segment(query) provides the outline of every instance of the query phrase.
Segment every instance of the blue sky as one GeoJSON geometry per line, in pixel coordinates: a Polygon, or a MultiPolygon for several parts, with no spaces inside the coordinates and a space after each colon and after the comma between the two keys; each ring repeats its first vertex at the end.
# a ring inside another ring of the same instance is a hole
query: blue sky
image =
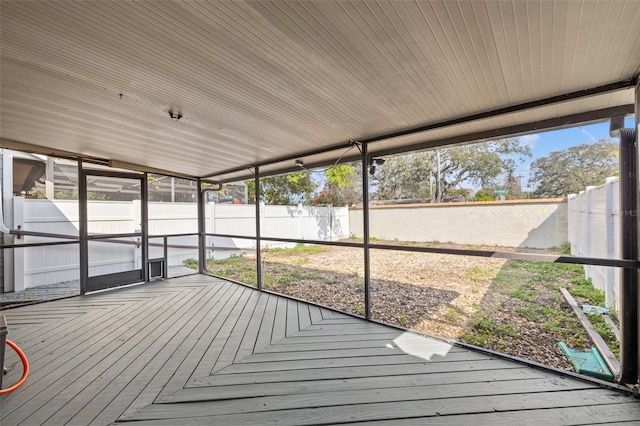
{"type": "MultiPolygon", "coordinates": [[[[558,130],[538,133],[519,137],[522,142],[527,144],[531,147],[532,158],[521,165],[515,173],[523,175],[522,183],[524,189],[528,180],[528,174],[530,165],[535,159],[549,155],[551,152],[564,150],[571,146],[592,143],[601,139],[613,139],[609,135],[609,120],[599,123],[586,125],[558,130]]],[[[635,121],[633,117],[625,119],[625,127],[635,127],[635,121]]],[[[617,142],[618,138],[613,140],[617,142]]]]}
{"type": "MultiPolygon", "coordinates": [[[[600,123],[587,125],[559,130],[540,133],[520,137],[521,141],[528,143],[531,148],[533,156],[532,160],[541,157],[547,156],[550,152],[563,150],[571,146],[583,144],[592,143],[601,139],[611,139],[609,135],[609,121],[600,123]]],[[[627,118],[625,121],[625,127],[634,127],[634,118],[627,118]]]]}

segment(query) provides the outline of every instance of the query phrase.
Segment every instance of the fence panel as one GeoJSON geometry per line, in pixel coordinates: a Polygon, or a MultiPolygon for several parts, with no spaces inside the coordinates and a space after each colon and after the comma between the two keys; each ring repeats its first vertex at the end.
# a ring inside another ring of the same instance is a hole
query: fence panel
{"type": "MultiPolygon", "coordinates": [[[[269,236],[282,238],[332,240],[348,237],[348,208],[320,208],[289,206],[262,206],[262,229],[268,230],[269,236]]],[[[79,257],[77,244],[68,246],[38,247],[16,250],[14,266],[16,280],[14,291],[20,291],[30,287],[79,280],[79,257]]],[[[40,200],[14,197],[14,224],[25,230],[78,236],[79,231],[78,202],[73,200],[40,200]]],[[[88,201],[90,233],[129,233],[139,229],[139,201],[127,202],[88,201]]],[[[149,235],[198,233],[197,205],[193,203],[154,203],[149,203],[149,235]]],[[[207,232],[255,236],[255,205],[223,205],[209,203],[206,208],[207,232]]],[[[90,271],[92,275],[106,273],[140,266],[140,248],[132,240],[130,244],[90,244],[90,271]]],[[[170,245],[168,267],[179,267],[185,259],[198,257],[196,237],[181,236],[168,239],[170,245]]],[[[255,241],[246,239],[216,238],[216,256],[230,255],[244,249],[255,249],[255,241]]],[[[27,236],[16,242],[31,243],[53,241],[47,238],[27,236]]],[[[156,246],[162,239],[152,239],[151,257],[161,257],[162,249],[156,246]]],[[[277,243],[278,246],[293,246],[293,243],[277,243]]]]}
{"type": "MultiPolygon", "coordinates": [[[[619,181],[617,177],[607,178],[605,185],[589,187],[577,194],[570,195],[568,201],[568,233],[571,246],[571,254],[584,257],[595,257],[615,259],[620,257],[620,223],[619,200],[619,181]]],[[[585,275],[592,280],[593,286],[605,292],[605,305],[610,308],[619,309],[619,294],[620,272],[619,268],[589,265],[585,265],[585,275]]]]}

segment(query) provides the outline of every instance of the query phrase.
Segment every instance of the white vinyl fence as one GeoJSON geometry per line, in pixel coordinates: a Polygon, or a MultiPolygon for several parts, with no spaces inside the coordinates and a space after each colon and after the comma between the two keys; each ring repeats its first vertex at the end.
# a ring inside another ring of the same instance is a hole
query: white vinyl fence
{"type": "MultiPolygon", "coordinates": [[[[280,247],[293,247],[296,243],[289,243],[269,241],[269,237],[308,240],[335,241],[349,236],[349,213],[347,207],[324,207],[260,205],[260,230],[263,248],[280,247]]],[[[206,233],[226,234],[252,237],[256,236],[255,219],[255,205],[235,205],[208,203],[206,214],[206,233]]],[[[223,258],[247,249],[255,249],[255,241],[250,239],[218,237],[209,237],[207,247],[214,246],[216,250],[211,255],[216,258],[223,258]]]]}
{"type": "MultiPolygon", "coordinates": [[[[571,247],[571,254],[576,256],[595,257],[614,259],[620,258],[620,224],[619,181],[617,177],[607,178],[604,185],[596,187],[588,187],[579,194],[569,195],[568,204],[569,226],[568,230],[571,247]]],[[[594,287],[605,291],[606,307],[619,309],[619,294],[620,272],[619,268],[599,266],[584,265],[586,277],[591,278],[594,287]]]]}
{"type": "MultiPolygon", "coordinates": [[[[318,240],[334,240],[349,237],[348,208],[288,206],[263,206],[261,208],[261,233],[265,247],[296,245],[266,241],[267,237],[318,240]]],[[[77,244],[56,246],[32,247],[14,250],[14,291],[21,291],[30,287],[79,280],[79,248],[77,244]]],[[[71,200],[39,200],[14,197],[14,226],[24,230],[77,236],[79,232],[78,202],[71,200]]],[[[89,201],[88,206],[89,232],[110,234],[135,232],[140,229],[140,202],[89,201]]],[[[89,242],[90,276],[140,268],[141,250],[136,238],[115,238],[120,243],[89,242]]],[[[197,234],[197,205],[193,203],[149,203],[149,235],[197,234]]],[[[255,205],[223,205],[210,203],[205,206],[206,232],[235,235],[255,236],[255,205]]],[[[180,266],[185,259],[198,257],[196,235],[168,237],[169,252],[167,261],[169,267],[180,266]]],[[[222,258],[249,249],[255,249],[255,240],[236,238],[208,237],[207,246],[216,250],[208,250],[208,257],[222,258]]],[[[163,257],[163,238],[150,238],[150,258],[163,257]]],[[[16,244],[41,242],[62,241],[41,237],[26,236],[15,240],[16,244]]]]}

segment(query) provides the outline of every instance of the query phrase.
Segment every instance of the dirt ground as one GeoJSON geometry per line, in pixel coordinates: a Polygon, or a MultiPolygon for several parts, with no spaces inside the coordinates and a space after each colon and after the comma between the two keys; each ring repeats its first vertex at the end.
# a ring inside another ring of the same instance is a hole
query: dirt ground
{"type": "MultiPolygon", "coordinates": [[[[376,250],[371,250],[371,289],[372,315],[375,319],[412,328],[417,331],[453,339],[458,337],[466,321],[485,296],[493,279],[505,263],[505,259],[496,259],[439,254],[376,250]]],[[[287,264],[325,275],[325,279],[305,280],[303,276],[297,286],[275,285],[278,290],[299,298],[325,304],[362,315],[360,308],[363,296],[363,262],[361,250],[352,248],[332,247],[328,251],[315,254],[290,255],[286,253],[268,253],[262,256],[266,263],[265,273],[275,272],[271,262],[287,264]]]]}
{"type": "MultiPolygon", "coordinates": [[[[572,313],[560,296],[554,283],[569,284],[569,280],[556,275],[552,280],[555,286],[533,284],[529,300],[518,294],[505,296],[504,286],[524,280],[544,282],[529,271],[513,271],[517,263],[503,259],[383,250],[371,250],[371,292],[372,318],[432,335],[462,341],[555,367],[572,370],[572,366],[559,351],[556,342],[569,340],[572,346],[583,349],[589,345],[585,333],[581,333],[570,317],[572,313]],[[533,319],[525,315],[535,306],[541,304],[551,310],[553,318],[533,319]],[[557,312],[561,313],[561,319],[554,318],[557,312]],[[520,272],[527,274],[520,279],[520,272]]],[[[334,246],[312,253],[276,250],[263,252],[263,284],[266,289],[364,316],[363,256],[361,249],[334,246]]]]}

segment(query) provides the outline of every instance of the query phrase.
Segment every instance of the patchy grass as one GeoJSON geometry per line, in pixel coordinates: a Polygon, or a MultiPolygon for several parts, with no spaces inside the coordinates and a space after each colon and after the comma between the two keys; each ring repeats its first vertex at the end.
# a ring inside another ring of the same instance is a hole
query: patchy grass
{"type": "Polygon", "coordinates": [[[480,282],[493,279],[496,275],[497,271],[495,268],[472,267],[471,269],[467,270],[465,274],[467,279],[476,282],[480,282]]]}
{"type": "Polygon", "coordinates": [[[199,263],[197,259],[192,258],[188,258],[183,261],[183,265],[188,268],[194,269],[198,269],[198,265],[199,263]]]}
{"type": "Polygon", "coordinates": [[[298,243],[295,247],[289,248],[266,248],[262,250],[263,253],[268,254],[277,254],[281,256],[296,256],[304,254],[309,255],[321,253],[329,251],[328,247],[317,245],[309,245],[302,243],[298,243]]]}
{"type": "Polygon", "coordinates": [[[619,359],[620,353],[620,346],[615,334],[609,324],[607,324],[602,316],[597,314],[586,314],[593,327],[600,335],[603,339],[613,354],[619,359]]]}
{"type": "Polygon", "coordinates": [[[592,291],[587,291],[586,283],[581,265],[576,265],[523,261],[509,261],[503,267],[493,281],[492,286],[460,337],[464,342],[562,368],[571,369],[571,364],[561,355],[556,346],[558,341],[563,341],[572,347],[583,350],[591,346],[586,332],[560,292],[561,287],[573,286],[591,295],[592,291]]]}
{"type": "Polygon", "coordinates": [[[459,319],[460,319],[460,315],[457,309],[453,308],[449,308],[445,314],[445,316],[446,320],[454,324],[458,323],[459,319]]]}
{"type": "Polygon", "coordinates": [[[579,276],[573,278],[567,288],[570,294],[578,298],[583,302],[581,303],[596,306],[605,306],[605,293],[601,290],[598,289],[593,286],[591,280],[586,278],[583,276],[579,276]]]}
{"type": "Polygon", "coordinates": [[[257,273],[254,259],[250,259],[243,255],[235,255],[225,259],[209,259],[207,262],[207,269],[213,274],[230,278],[234,280],[239,281],[252,286],[257,286],[257,273]]]}

